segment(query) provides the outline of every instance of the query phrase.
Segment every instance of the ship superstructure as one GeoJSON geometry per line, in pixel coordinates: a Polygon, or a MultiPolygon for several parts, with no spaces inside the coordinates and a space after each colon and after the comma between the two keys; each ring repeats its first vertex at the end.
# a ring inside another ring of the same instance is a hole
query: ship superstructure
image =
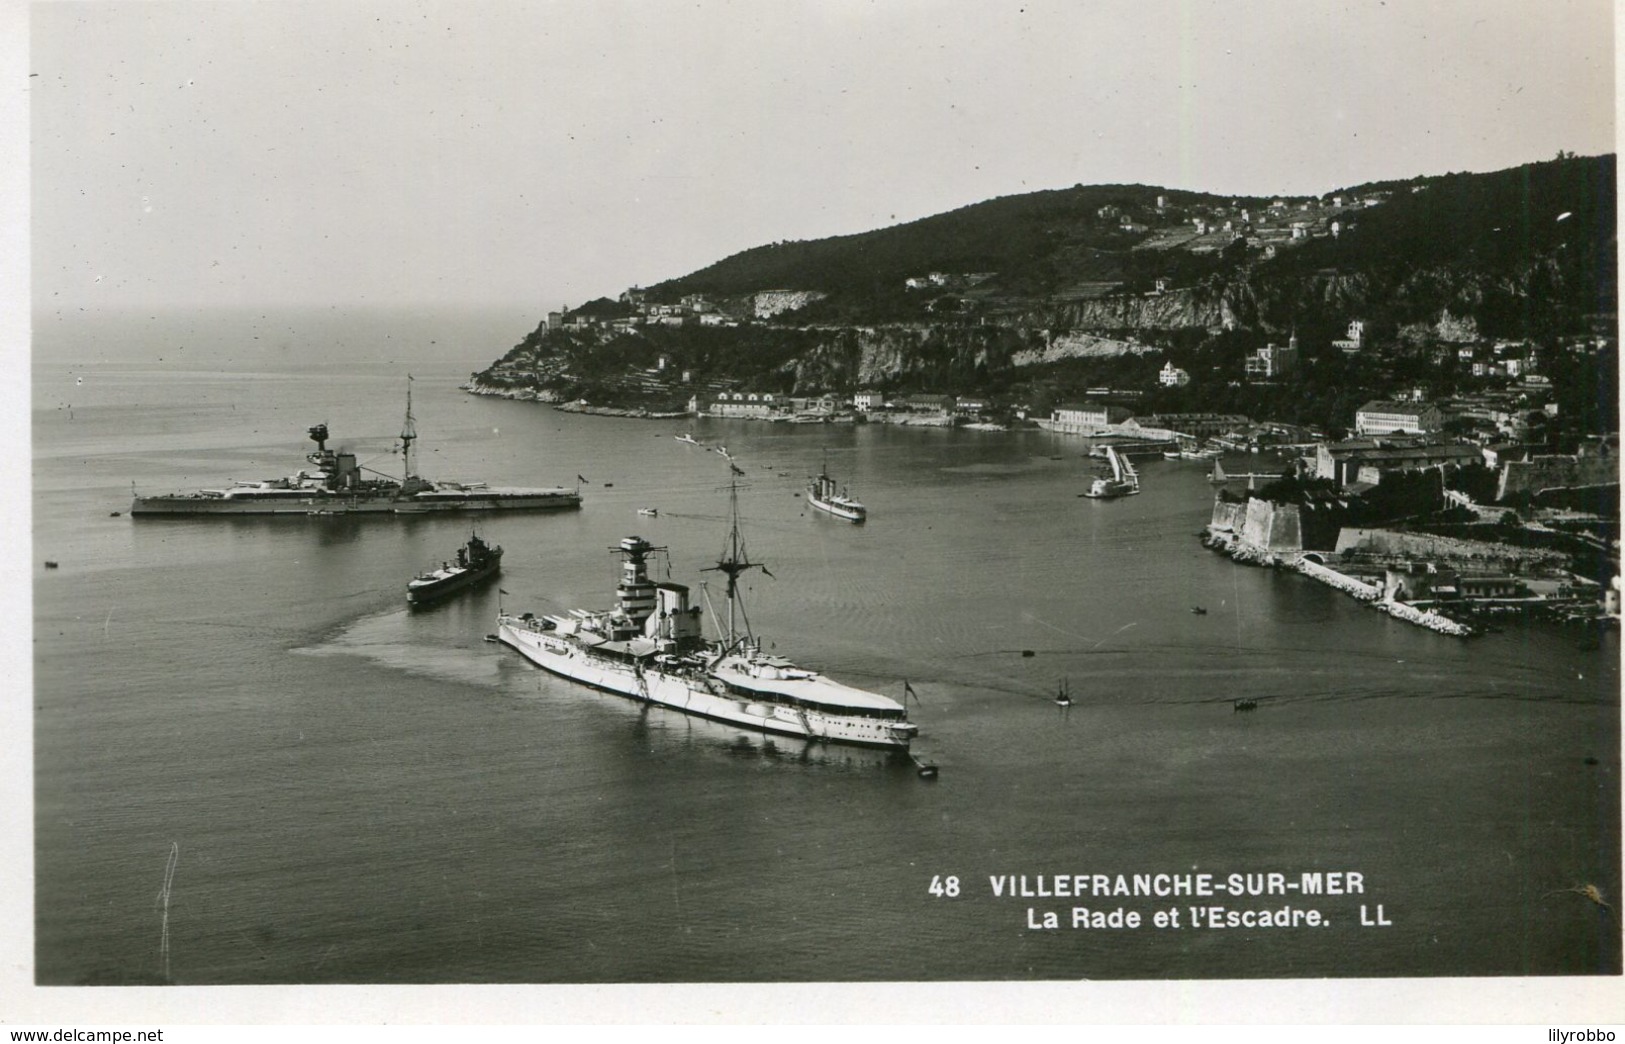
{"type": "Polygon", "coordinates": [[[415,474],[411,449],[416,438],[409,383],[405,420],[400,437],[405,474],[399,479],[373,472],[357,462],[354,452],[328,448],[329,430],[325,423],[309,427],[308,434],[317,447],[305,457],[310,467],[283,478],[236,482],[227,486],[190,492],[134,497],[130,510],[131,515],[278,515],[415,514],[451,511],[543,510],[580,507],[581,499],[578,489],[493,487],[486,484],[431,481],[415,474]]]}
{"type": "Polygon", "coordinates": [[[840,683],[780,656],[764,652],[760,640],[750,631],[737,579],[750,569],[766,569],[748,559],[738,527],[736,483],[729,485],[732,517],[728,543],[712,570],[726,576],[727,609],[723,635],[713,640],[703,636],[700,605],[691,604],[687,585],[650,580],[647,565],[650,556],[666,551],[639,536],[629,536],[609,550],[623,558],[614,608],[602,611],[575,610],[540,617],[532,613],[498,615],[498,638],[537,665],[576,682],[690,714],[769,733],[828,742],[906,749],[917,731],[901,703],[886,696],[840,683]]]}

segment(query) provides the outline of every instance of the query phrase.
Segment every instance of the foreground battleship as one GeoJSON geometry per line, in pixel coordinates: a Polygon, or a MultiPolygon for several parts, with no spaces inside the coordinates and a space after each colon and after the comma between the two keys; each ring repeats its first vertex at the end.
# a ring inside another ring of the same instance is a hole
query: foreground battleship
{"type": "Polygon", "coordinates": [[[412,444],[415,437],[409,385],[405,421],[400,437],[404,456],[404,478],[399,480],[376,473],[367,478],[352,452],[327,449],[328,427],[322,423],[307,430],[318,449],[305,457],[315,470],[302,469],[288,478],[236,483],[223,488],[133,498],[131,515],[278,515],[417,514],[433,512],[539,510],[580,507],[580,493],[575,489],[490,487],[483,483],[434,482],[413,473],[412,444]]]}
{"type": "Polygon", "coordinates": [[[576,610],[537,618],[533,613],[499,615],[497,638],[542,668],[586,685],[694,715],[752,729],[806,739],[905,750],[917,731],[901,703],[882,695],[841,684],[779,656],[766,654],[746,623],[744,632],[736,630],[735,619],[745,620],[737,583],[738,575],[760,564],[748,562],[738,530],[737,486],[730,486],[732,521],[726,551],[713,569],[727,575],[727,634],[716,641],[703,638],[699,606],[691,606],[686,585],[650,582],[645,564],[649,554],[663,550],[634,535],[610,550],[624,557],[616,607],[607,611],[576,610]]]}

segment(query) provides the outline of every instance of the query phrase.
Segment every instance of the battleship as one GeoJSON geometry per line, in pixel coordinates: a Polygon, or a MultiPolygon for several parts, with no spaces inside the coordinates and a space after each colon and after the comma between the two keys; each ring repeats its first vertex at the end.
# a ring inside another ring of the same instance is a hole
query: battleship
{"type": "Polygon", "coordinates": [[[416,436],[408,384],[405,421],[400,435],[405,475],[399,480],[359,465],[352,451],[328,449],[329,430],[325,423],[308,428],[308,436],[318,447],[305,458],[313,467],[284,478],[235,482],[225,487],[188,492],[134,497],[130,510],[132,516],[282,515],[319,517],[355,514],[403,515],[436,512],[538,510],[578,508],[582,500],[578,489],[493,487],[486,484],[428,480],[414,474],[412,448],[416,436]]]}
{"type": "Polygon", "coordinates": [[[908,720],[905,705],[884,695],[846,685],[764,650],[760,639],[752,633],[740,597],[738,579],[746,570],[766,568],[749,560],[739,533],[737,481],[729,485],[731,520],[727,544],[716,565],[708,568],[727,577],[726,633],[714,640],[703,637],[700,605],[691,605],[687,585],[649,580],[647,564],[650,555],[667,551],[638,536],[629,536],[609,550],[622,558],[616,605],[608,611],[573,610],[555,615],[499,613],[497,638],[540,667],[581,684],[688,714],[758,731],[814,741],[906,750],[919,728],[908,720]]]}
{"type": "Polygon", "coordinates": [[[867,511],[864,505],[851,497],[844,488],[838,490],[836,482],[828,475],[827,461],[818,476],[810,480],[806,494],[808,503],[814,508],[854,523],[862,523],[866,519],[867,511]]]}
{"type": "Polygon", "coordinates": [[[438,568],[419,575],[407,584],[407,600],[410,607],[417,608],[428,606],[458,592],[474,586],[498,574],[503,551],[501,547],[487,544],[476,534],[472,534],[467,544],[457,550],[455,564],[446,561],[438,568]]]}

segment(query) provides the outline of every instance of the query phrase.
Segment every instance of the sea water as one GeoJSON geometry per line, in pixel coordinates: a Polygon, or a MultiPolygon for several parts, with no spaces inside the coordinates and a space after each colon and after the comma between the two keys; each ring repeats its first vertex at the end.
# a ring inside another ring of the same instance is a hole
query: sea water
{"type": "Polygon", "coordinates": [[[1041,432],[597,418],[458,389],[533,325],[524,314],[260,313],[37,318],[32,383],[36,975],[39,983],[403,983],[1118,979],[1579,974],[1620,971],[1616,915],[1575,889],[1620,899],[1617,639],[1593,648],[1559,627],[1517,624],[1473,641],[1446,638],[1376,613],[1305,577],[1233,565],[1197,543],[1214,496],[1199,462],[1142,461],[1139,497],[1080,500],[1092,468],[1077,439],[1041,432]],[[608,607],[619,570],[612,546],[634,532],[667,550],[652,567],[725,613],[716,562],[727,534],[728,461],[673,437],[685,431],[728,452],[744,473],[738,500],[753,570],[741,582],[749,625],[766,647],[846,682],[908,700],[929,780],[907,756],[764,737],[575,686],[484,640],[498,611],[608,607]],[[317,422],[367,467],[394,475],[409,372],[423,476],[504,485],[580,485],[580,512],[461,517],[131,519],[129,497],[284,475],[301,467],[317,422]],[[505,550],[501,580],[427,611],[406,611],[405,582],[454,554],[473,528],[505,550]],[[803,487],[823,462],[870,510],[861,527],[809,510],[803,487]],[[1318,910],[1316,926],[1225,927],[1228,911],[1318,910]],[[1305,874],[1358,874],[1359,892],[1309,895],[1305,874]],[[1253,896],[1245,885],[1273,873],[1293,887],[1253,896]],[[1158,875],[1185,892],[1135,894],[1158,875]],[[172,844],[180,856],[160,902],[172,844]]]}

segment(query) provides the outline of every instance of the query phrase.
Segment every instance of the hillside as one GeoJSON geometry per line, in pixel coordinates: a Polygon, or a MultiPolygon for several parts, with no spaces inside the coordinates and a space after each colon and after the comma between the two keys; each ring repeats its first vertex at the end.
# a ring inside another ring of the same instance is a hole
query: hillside
{"type": "Polygon", "coordinates": [[[1496,343],[1521,343],[1574,386],[1557,390],[1570,418],[1617,427],[1615,318],[1617,269],[1615,156],[1559,158],[1488,174],[1454,174],[1333,189],[1318,197],[1225,197],[1136,185],[1081,186],[1009,196],[862,234],[755,247],[673,280],[588,304],[535,331],[477,379],[492,389],[529,389],[545,398],[582,397],[679,405],[707,389],[745,386],[787,394],[881,390],[993,395],[1039,407],[1105,386],[1144,397],[1137,406],[1255,413],[1332,427],[1345,426],[1351,402],[1421,389],[1434,396],[1482,389],[1486,373],[1507,375],[1487,354],[1496,343]],[[1296,332],[1305,365],[1285,379],[1255,380],[1243,366],[1250,353],[1296,332]],[[1601,334],[1607,351],[1582,358],[1557,350],[1567,341],[1601,334]],[[1156,378],[1165,362],[1190,372],[1190,386],[1164,389],[1156,378]],[[1358,350],[1335,348],[1356,320],[1364,330],[1358,350]]]}
{"type": "Polygon", "coordinates": [[[1260,202],[1134,185],[1081,186],[1003,197],[885,229],[822,240],[777,243],[744,251],[693,273],[649,288],[655,300],[677,300],[682,294],[701,293],[729,296],[782,287],[813,289],[857,299],[886,297],[907,279],[932,272],[994,273],[994,286],[1005,292],[1037,297],[1063,292],[1078,284],[1123,280],[1155,265],[1138,263],[1132,249],[1147,238],[1148,231],[1124,227],[1124,218],[1137,225],[1233,205],[1259,207],[1260,202]],[[1167,205],[1158,212],[1159,196],[1167,205]]]}
{"type": "MultiPolygon", "coordinates": [[[[966,310],[1005,314],[1016,310],[1045,322],[1068,302],[1151,290],[1159,276],[1178,288],[1224,283],[1240,302],[1281,298],[1280,285],[1309,285],[1330,309],[1398,304],[1397,317],[1410,322],[1453,304],[1508,336],[1531,335],[1589,312],[1615,311],[1615,157],[1555,159],[1491,174],[1458,174],[1358,186],[1270,208],[1271,199],[1224,197],[1141,186],[1085,186],[1006,197],[873,232],[806,242],[783,242],[747,250],[688,275],[647,288],[651,300],[675,302],[687,293],[734,297],[777,288],[815,289],[830,296],[800,319],[857,322],[933,317],[927,309],[940,295],[906,293],[905,280],[935,272],[988,274],[962,296],[966,310]],[[1293,240],[1291,225],[1309,223],[1309,236],[1293,240]],[[1193,233],[1197,219],[1215,227],[1206,237],[1193,233]],[[1332,274],[1343,278],[1330,292],[1323,286],[1332,274]],[[1191,228],[1184,243],[1169,229],[1191,228]],[[1337,236],[1323,234],[1334,220],[1340,225],[1337,236]]],[[[1266,310],[1248,317],[1267,326],[1290,321],[1266,310]]],[[[1289,294],[1293,310],[1313,303],[1289,294]]],[[[1059,317],[1090,321],[1075,310],[1059,317]]]]}

